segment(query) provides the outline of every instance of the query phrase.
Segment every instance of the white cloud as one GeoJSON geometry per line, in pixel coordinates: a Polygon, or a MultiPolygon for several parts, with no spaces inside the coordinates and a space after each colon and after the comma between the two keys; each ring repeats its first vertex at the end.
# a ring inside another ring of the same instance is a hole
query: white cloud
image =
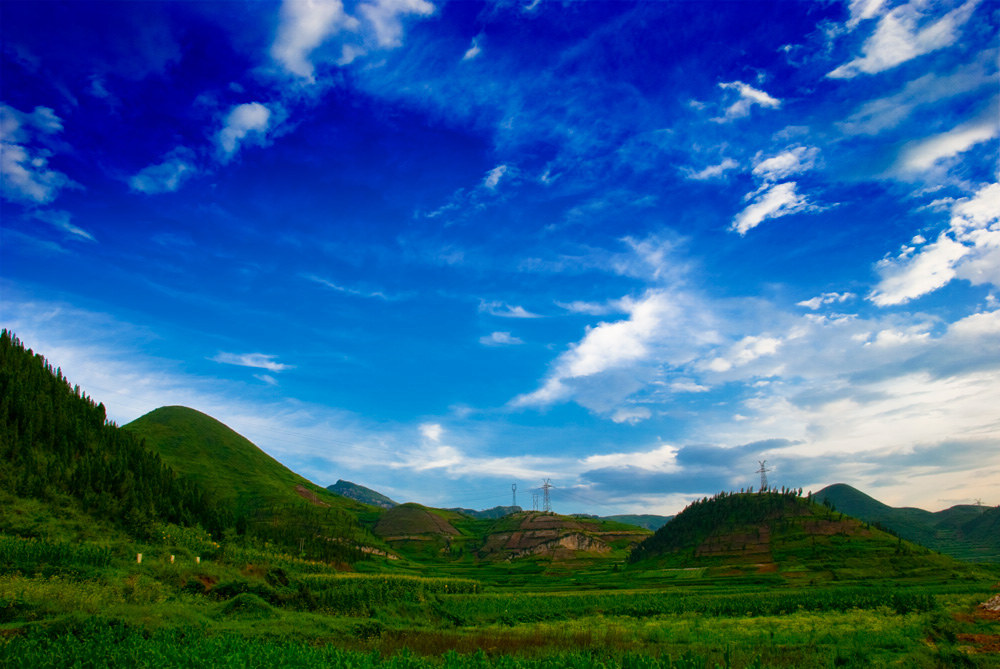
{"type": "Polygon", "coordinates": [[[847,23],[848,30],[853,30],[861,21],[870,19],[878,16],[881,12],[886,0],[851,0],[849,7],[849,11],[850,17],[847,23]]]}
{"type": "Polygon", "coordinates": [[[419,425],[419,430],[423,438],[431,442],[438,443],[440,442],[444,432],[443,428],[440,424],[434,423],[427,423],[419,425]]]}
{"type": "Polygon", "coordinates": [[[10,201],[34,204],[47,204],[56,199],[63,188],[80,186],[64,174],[47,167],[51,151],[36,144],[48,135],[63,131],[62,122],[52,109],[39,106],[30,114],[21,112],[5,104],[0,103],[0,195],[10,201]]]}
{"type": "Polygon", "coordinates": [[[782,104],[779,100],[764,92],[739,81],[732,82],[719,82],[719,87],[725,90],[736,90],[739,96],[738,100],[727,108],[724,119],[714,119],[719,121],[745,117],[749,115],[752,107],[756,105],[766,108],[777,109],[782,104]]]}
{"type": "Polygon", "coordinates": [[[961,200],[953,205],[949,229],[941,233],[936,241],[919,249],[907,246],[894,258],[885,258],[875,267],[881,276],[879,282],[867,298],[879,306],[901,304],[938,289],[956,278],[966,279],[975,284],[989,283],[1000,286],[1000,184],[994,183],[982,187],[970,198],[961,200]]]}
{"type": "Polygon", "coordinates": [[[255,368],[265,369],[272,372],[280,372],[294,367],[274,360],[276,356],[258,353],[242,354],[238,354],[221,352],[209,359],[218,363],[255,368]]]}
{"type": "Polygon", "coordinates": [[[161,163],[147,166],[128,180],[129,186],[134,190],[150,194],[173,192],[179,189],[183,182],[198,172],[193,164],[194,154],[189,150],[183,147],[173,151],[166,155],[161,163]]]}
{"type": "Polygon", "coordinates": [[[634,425],[650,418],[652,413],[648,407],[629,407],[617,409],[611,416],[611,420],[616,423],[626,423],[634,425]]]}
{"type": "Polygon", "coordinates": [[[226,117],[223,128],[219,131],[217,138],[224,160],[230,160],[245,142],[250,141],[263,142],[269,129],[272,113],[268,107],[260,103],[254,102],[238,105],[232,108],[226,117]]]}
{"type": "Polygon", "coordinates": [[[920,0],[916,0],[892,10],[881,18],[875,30],[862,47],[863,55],[831,71],[827,76],[831,78],[852,78],[860,74],[873,74],[884,71],[917,57],[951,45],[958,40],[960,27],[969,20],[980,0],[971,0],[934,21],[926,21],[922,11],[926,4],[920,0]]]}
{"type": "Polygon", "coordinates": [[[754,175],[770,182],[784,179],[792,175],[811,170],[815,167],[816,161],[819,151],[816,147],[800,147],[792,148],[774,156],[758,161],[752,171],[754,175]]]}
{"type": "Polygon", "coordinates": [[[951,324],[948,329],[949,334],[961,338],[975,338],[1000,335],[1000,310],[994,310],[970,315],[951,324]]]}
{"type": "Polygon", "coordinates": [[[485,178],[483,184],[485,187],[491,190],[495,190],[500,181],[504,176],[508,169],[507,165],[500,165],[490,170],[485,178]]]}
{"type": "Polygon", "coordinates": [[[678,447],[668,444],[660,444],[657,448],[645,451],[625,452],[592,455],[583,459],[581,463],[585,469],[590,470],[611,468],[616,469],[621,469],[633,467],[664,472],[680,470],[677,461],[678,447]]]}
{"type": "Polygon", "coordinates": [[[978,144],[996,137],[1000,132],[1000,122],[995,117],[966,123],[944,133],[912,143],[902,151],[897,161],[896,170],[903,173],[925,172],[933,168],[935,164],[964,152],[978,144]]]}
{"type": "Polygon", "coordinates": [[[717,357],[707,363],[707,369],[716,372],[725,372],[737,367],[744,366],[760,357],[774,355],[782,344],[781,340],[773,337],[751,336],[746,336],[730,348],[727,355],[717,357]]]}
{"type": "Polygon", "coordinates": [[[253,377],[271,386],[277,386],[278,382],[273,376],[265,374],[255,374],[253,377]]]}
{"type": "Polygon", "coordinates": [[[628,302],[629,319],[620,321],[605,322],[588,329],[584,338],[558,357],[552,371],[541,387],[534,392],[519,396],[511,402],[516,407],[545,406],[565,399],[573,393],[567,384],[574,379],[594,376],[618,368],[626,367],[645,358],[649,352],[648,344],[652,341],[666,319],[677,311],[677,307],[664,292],[652,292],[640,300],[628,302]]]}
{"type": "Polygon", "coordinates": [[[955,263],[968,253],[968,249],[942,232],[936,242],[925,247],[917,254],[911,257],[904,255],[894,259],[887,258],[880,261],[877,266],[881,279],[877,287],[867,298],[879,306],[889,306],[903,303],[942,287],[955,277],[955,263]]]}
{"type": "Polygon", "coordinates": [[[805,210],[810,206],[807,200],[796,192],[796,182],[785,182],[766,186],[750,194],[747,198],[754,198],[753,202],[735,217],[730,229],[744,235],[750,230],[756,227],[765,220],[784,216],[805,210]]]}
{"type": "Polygon", "coordinates": [[[556,305],[565,310],[575,314],[583,314],[595,316],[600,316],[618,313],[625,313],[621,300],[611,300],[611,301],[600,303],[580,301],[575,301],[567,303],[560,302],[556,302],[556,305]]]}
{"type": "Polygon", "coordinates": [[[824,305],[831,304],[842,303],[856,297],[853,293],[847,292],[841,293],[832,292],[828,293],[824,293],[819,296],[806,300],[798,302],[796,306],[802,306],[810,309],[815,310],[824,305]]]}
{"type": "Polygon", "coordinates": [[[527,311],[524,307],[517,305],[512,305],[499,301],[481,301],[479,307],[479,311],[493,316],[505,318],[539,318],[540,315],[527,311]]]}
{"type": "Polygon", "coordinates": [[[466,61],[474,59],[480,55],[482,51],[480,44],[480,37],[476,36],[472,41],[470,46],[463,56],[463,60],[466,61]]]}
{"type": "Polygon", "coordinates": [[[708,166],[696,172],[690,169],[685,169],[684,172],[687,178],[695,180],[706,180],[721,177],[726,172],[739,167],[739,164],[734,160],[727,157],[722,160],[719,164],[708,166]]]}
{"type": "Polygon", "coordinates": [[[482,345],[489,346],[501,346],[522,344],[523,340],[515,336],[512,336],[510,332],[501,332],[497,331],[487,336],[482,336],[479,340],[482,345]]]}
{"type": "Polygon", "coordinates": [[[285,67],[287,71],[311,82],[314,80],[314,65],[309,59],[310,54],[326,40],[341,29],[352,31],[358,29],[359,23],[357,19],[346,14],[341,0],[284,0],[281,11],[281,21],[275,41],[271,49],[271,56],[285,67]]]}
{"type": "Polygon", "coordinates": [[[403,32],[402,17],[407,15],[428,16],[433,13],[435,9],[434,5],[424,0],[378,0],[360,5],[359,12],[370,23],[379,46],[383,48],[394,48],[401,45],[403,32]]]}

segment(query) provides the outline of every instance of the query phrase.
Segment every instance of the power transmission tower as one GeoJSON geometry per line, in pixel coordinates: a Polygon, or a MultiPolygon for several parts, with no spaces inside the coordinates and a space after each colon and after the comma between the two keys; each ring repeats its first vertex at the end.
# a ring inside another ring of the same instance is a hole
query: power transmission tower
{"type": "Polygon", "coordinates": [[[552,486],[549,479],[545,479],[542,487],[543,491],[543,511],[547,513],[551,511],[551,505],[549,491],[552,486]]]}
{"type": "Polygon", "coordinates": [[[762,460],[764,461],[759,461],[760,467],[757,473],[759,473],[761,478],[761,482],[760,491],[762,493],[767,489],[768,485],[766,474],[767,471],[769,471],[765,466],[767,460],[762,460]]]}
{"type": "Polygon", "coordinates": [[[532,496],[532,510],[534,511],[538,511],[538,493],[533,491],[532,496]]]}
{"type": "Polygon", "coordinates": [[[516,495],[517,484],[513,482],[512,487],[512,506],[516,507],[517,506],[516,495]]]}

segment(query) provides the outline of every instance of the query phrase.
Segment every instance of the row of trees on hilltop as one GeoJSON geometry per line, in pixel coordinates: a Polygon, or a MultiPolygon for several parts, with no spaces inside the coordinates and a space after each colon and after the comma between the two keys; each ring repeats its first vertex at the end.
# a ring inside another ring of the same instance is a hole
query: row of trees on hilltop
{"type": "Polygon", "coordinates": [[[145,538],[157,521],[188,525],[198,524],[216,534],[233,522],[230,516],[215,505],[201,486],[178,475],[134,436],[107,421],[105,407],[88,398],[64,378],[60,369],[53,369],[43,356],[27,348],[5,328],[0,335],[0,463],[0,487],[20,496],[52,500],[62,494],[77,499],[89,513],[109,519],[136,536],[145,538]]]}
{"type": "Polygon", "coordinates": [[[809,503],[802,495],[802,489],[783,489],[777,490],[764,490],[758,493],[744,492],[721,492],[711,498],[706,497],[692,503],[650,537],[634,548],[628,560],[634,563],[648,558],[693,548],[715,531],[725,531],[743,526],[762,523],[809,503]]]}

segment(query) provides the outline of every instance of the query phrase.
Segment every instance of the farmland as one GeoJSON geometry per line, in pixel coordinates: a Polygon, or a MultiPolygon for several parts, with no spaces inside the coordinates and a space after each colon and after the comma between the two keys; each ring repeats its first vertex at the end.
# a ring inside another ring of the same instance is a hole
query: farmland
{"type": "Polygon", "coordinates": [[[503,586],[510,565],[483,566],[483,581],[460,576],[417,577],[386,561],[369,561],[363,566],[372,573],[340,572],[325,564],[246,544],[220,545],[214,557],[196,562],[186,546],[198,544],[191,531],[182,537],[166,526],[158,541],[136,544],[123,537],[98,545],[0,535],[0,663],[4,666],[167,666],[211,664],[215,666],[454,667],[632,666],[637,667],[998,666],[998,655],[981,642],[998,634],[998,621],[977,612],[977,605],[992,595],[999,576],[995,567],[955,565],[935,578],[827,580],[804,586],[777,575],[713,575],[713,569],[638,571],[611,561],[558,575],[539,560],[518,567],[535,566],[534,585],[503,586]],[[145,551],[141,565],[134,553],[145,551]]]}

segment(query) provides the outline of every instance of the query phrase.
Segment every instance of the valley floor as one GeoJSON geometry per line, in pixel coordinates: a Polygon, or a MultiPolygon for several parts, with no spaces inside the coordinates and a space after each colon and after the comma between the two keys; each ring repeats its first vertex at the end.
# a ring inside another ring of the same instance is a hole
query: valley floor
{"type": "Polygon", "coordinates": [[[970,567],[963,575],[888,581],[827,582],[790,586],[770,576],[720,577],[704,570],[666,570],[657,578],[631,579],[612,565],[538,573],[529,578],[524,564],[520,586],[504,588],[504,567],[485,567],[483,582],[441,574],[432,578],[380,571],[364,574],[335,572],[323,565],[256,549],[224,549],[199,563],[179,548],[174,563],[155,546],[146,546],[143,564],[136,564],[132,546],[97,548],[2,536],[0,543],[0,667],[170,667],[174,666],[293,667],[770,667],[1000,667],[1000,616],[977,605],[995,595],[999,573],[992,567],[970,567]]]}

